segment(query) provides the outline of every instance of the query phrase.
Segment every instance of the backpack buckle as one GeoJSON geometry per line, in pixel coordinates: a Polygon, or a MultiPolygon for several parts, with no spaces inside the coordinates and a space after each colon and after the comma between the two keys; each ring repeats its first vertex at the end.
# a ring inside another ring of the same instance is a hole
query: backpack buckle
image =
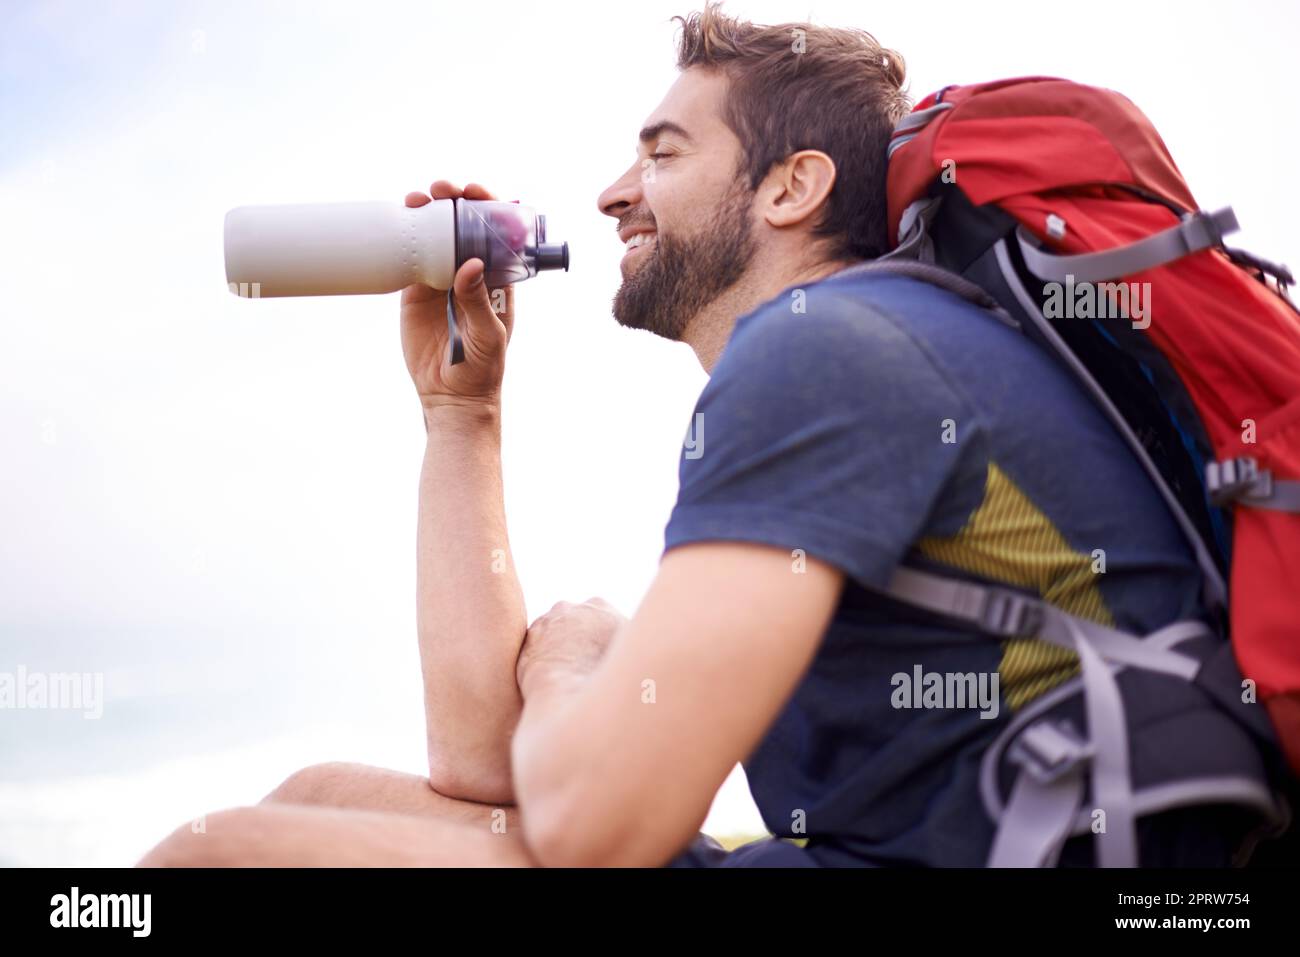
{"type": "Polygon", "coordinates": [[[1079,764],[1095,756],[1095,747],[1078,733],[1070,722],[1065,720],[1058,722],[1041,721],[1032,725],[1019,736],[1007,752],[1008,759],[1019,765],[1037,781],[1043,784],[1052,784],[1079,764]]]}
{"type": "Polygon", "coordinates": [[[1200,210],[1183,215],[1183,232],[1189,251],[1195,251],[1206,248],[1222,247],[1224,243],[1224,236],[1240,229],[1232,208],[1226,208],[1211,212],[1200,210]]]}
{"type": "Polygon", "coordinates": [[[1272,495],[1272,473],[1266,470],[1260,472],[1256,459],[1249,457],[1239,457],[1231,459],[1211,462],[1206,465],[1205,481],[1210,505],[1224,508],[1239,499],[1268,498],[1272,495]]]}
{"type": "Polygon", "coordinates": [[[1003,637],[1027,637],[1035,635],[1042,628],[1044,615],[1040,600],[1010,589],[990,588],[985,591],[983,602],[978,614],[982,630],[1003,637]]]}

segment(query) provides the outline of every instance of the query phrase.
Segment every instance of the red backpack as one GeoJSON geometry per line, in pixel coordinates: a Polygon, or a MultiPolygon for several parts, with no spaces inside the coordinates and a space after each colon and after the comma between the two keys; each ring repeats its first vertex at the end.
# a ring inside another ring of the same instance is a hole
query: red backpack
{"type": "MultiPolygon", "coordinates": [[[[932,263],[975,283],[1029,336],[1051,351],[1096,399],[1148,472],[1192,545],[1203,572],[1205,603],[1229,635],[1248,701],[1256,690],[1288,763],[1300,772],[1300,316],[1285,293],[1292,279],[1286,269],[1224,245],[1223,236],[1238,228],[1231,210],[1201,212],[1153,125],[1131,102],[1114,92],[1051,78],[1026,78],[944,89],[926,98],[898,124],[889,148],[888,195],[893,260],[932,263]]],[[[1099,754],[1096,737],[1108,720],[1096,698],[1118,701],[1108,672],[1116,666],[1148,668],[1195,678],[1196,668],[1172,660],[1194,623],[1142,638],[1097,629],[1000,589],[966,585],[904,569],[889,590],[895,597],[1005,635],[1038,635],[1078,650],[1086,685],[1091,743],[1047,725],[1004,746],[1037,770],[1042,792],[1072,747],[1088,758],[1095,804],[1128,773],[1128,753],[1099,754]]],[[[1040,838],[999,834],[994,862],[1025,863],[1024,847],[1040,838]]],[[[1008,812],[1015,797],[1004,799],[995,759],[984,775],[986,806],[1008,812]]],[[[1134,862],[1120,839],[1101,863],[1134,862]]]]}

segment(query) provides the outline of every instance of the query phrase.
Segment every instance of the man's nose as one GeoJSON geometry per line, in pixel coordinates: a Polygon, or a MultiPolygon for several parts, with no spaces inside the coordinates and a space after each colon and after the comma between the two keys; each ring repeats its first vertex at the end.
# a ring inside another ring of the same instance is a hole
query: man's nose
{"type": "Polygon", "coordinates": [[[600,213],[619,219],[643,200],[638,164],[633,164],[620,178],[604,190],[598,197],[597,202],[600,213]]]}

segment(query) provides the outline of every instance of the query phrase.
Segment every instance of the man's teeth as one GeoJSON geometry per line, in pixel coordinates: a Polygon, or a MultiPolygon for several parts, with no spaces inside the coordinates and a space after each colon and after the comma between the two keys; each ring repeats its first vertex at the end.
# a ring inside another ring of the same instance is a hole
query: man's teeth
{"type": "Polygon", "coordinates": [[[654,233],[638,233],[629,238],[626,244],[626,249],[630,249],[638,247],[654,239],[654,233]]]}

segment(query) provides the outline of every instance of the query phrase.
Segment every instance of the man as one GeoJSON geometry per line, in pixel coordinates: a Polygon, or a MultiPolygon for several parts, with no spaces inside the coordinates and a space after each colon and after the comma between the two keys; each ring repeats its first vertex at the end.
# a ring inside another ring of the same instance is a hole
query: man
{"type": "MultiPolygon", "coordinates": [[[[476,259],[458,271],[455,296],[464,310],[465,363],[447,366],[444,294],[412,286],[402,297],[402,342],[427,423],[418,535],[418,627],[427,707],[429,778],[343,764],[312,767],[291,777],[259,806],[210,815],[200,836],[183,827],[145,858],[147,864],[702,865],[983,864],[994,832],[977,796],[979,757],[1016,709],[1078,673],[1075,655],[1031,638],[1000,643],[895,603],[879,593],[901,561],[1008,583],[1089,619],[1141,633],[1198,613],[1198,567],[1142,470],[1088,399],[1032,344],[958,297],[921,281],[850,268],[886,253],[885,156],[890,130],[907,109],[903,60],[862,32],[797,24],[763,27],[727,18],[711,6],[683,21],[678,79],[641,129],[636,160],[597,200],[627,246],[614,312],[619,323],[689,344],[712,377],[697,406],[658,574],[632,620],[599,600],[557,605],[529,627],[510,559],[500,481],[500,386],[514,312],[508,289],[498,316],[476,259]],[[771,837],[730,854],[697,833],[720,783],[741,760],[771,837]],[[981,676],[981,700],[918,710],[897,677],[931,673],[981,676]]],[[[1237,838],[1208,816],[1163,815],[1163,831],[1143,830],[1143,848],[1183,846],[1188,863],[1225,863],[1237,838]]],[[[448,197],[491,198],[485,188],[438,182],[407,205],[448,197]]],[[[1089,860],[1076,840],[1064,860],[1089,860]]]]}

